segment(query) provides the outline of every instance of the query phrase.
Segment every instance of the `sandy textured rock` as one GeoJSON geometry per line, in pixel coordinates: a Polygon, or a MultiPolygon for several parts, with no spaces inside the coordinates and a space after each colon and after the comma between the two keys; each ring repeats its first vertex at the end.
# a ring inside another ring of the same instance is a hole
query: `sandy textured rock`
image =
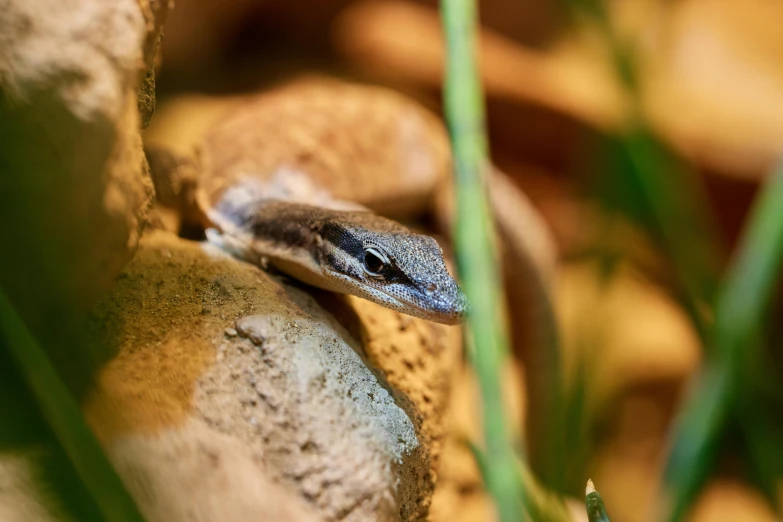
{"type": "Polygon", "coordinates": [[[297,493],[275,483],[259,465],[243,444],[230,436],[218,432],[201,420],[190,420],[178,429],[164,430],[154,436],[125,437],[116,442],[112,450],[114,463],[149,521],[190,521],[251,520],[275,522],[315,522],[323,520],[298,497],[297,493]]]}
{"type": "Polygon", "coordinates": [[[10,246],[0,258],[0,282],[35,332],[46,339],[59,339],[63,330],[84,314],[99,292],[108,286],[130,257],[137,242],[152,193],[141,148],[137,95],[144,69],[143,44],[155,27],[146,20],[136,0],[123,0],[109,3],[96,0],[53,1],[17,1],[4,2],[0,12],[0,163],[0,220],[7,225],[3,242],[10,246]]]}
{"type": "MultiPolygon", "coordinates": [[[[170,5],[151,0],[149,14],[134,0],[107,2],[96,0],[8,0],[0,3],[0,220],[4,225],[4,245],[0,259],[0,285],[77,394],[89,380],[90,366],[75,350],[71,339],[101,291],[106,290],[134,252],[152,194],[141,146],[137,94],[145,66],[146,40],[156,40],[162,16],[170,5]]],[[[0,414],[4,420],[0,432],[0,520],[12,522],[55,520],[90,520],[96,517],[95,506],[90,504],[84,486],[37,409],[6,350],[0,348],[0,414]]]]}
{"type": "MultiPolygon", "coordinates": [[[[413,480],[406,480],[401,485],[409,494],[417,499],[415,504],[420,513],[424,513],[429,506],[441,461],[440,456],[447,433],[447,426],[444,416],[450,400],[452,380],[461,359],[461,328],[448,327],[403,315],[355,297],[348,297],[350,309],[336,312],[344,324],[353,325],[356,337],[361,340],[365,353],[372,364],[383,369],[390,385],[400,392],[395,395],[396,402],[408,412],[423,446],[429,448],[429,466],[420,470],[425,474],[413,480]],[[421,483],[425,484],[424,489],[417,486],[421,483]]],[[[411,518],[415,513],[403,514],[403,519],[411,518]]],[[[331,310],[336,310],[335,306],[326,306],[331,310]]]]}
{"type": "Polygon", "coordinates": [[[143,44],[143,59],[146,72],[140,86],[138,94],[138,106],[140,117],[140,125],[143,129],[148,126],[156,107],[155,87],[156,83],[156,72],[160,59],[160,45],[162,38],[162,28],[170,12],[174,6],[174,0],[137,0],[147,25],[147,35],[143,44]]]}
{"type": "Polygon", "coordinates": [[[320,301],[336,312],[340,322],[300,289],[278,281],[257,268],[235,260],[213,248],[158,232],[147,238],[113,291],[97,308],[92,319],[90,351],[96,359],[108,359],[86,406],[87,414],[129,488],[151,521],[242,519],[283,520],[415,520],[426,512],[434,480],[430,465],[438,449],[449,374],[460,354],[456,329],[405,318],[366,302],[313,291],[320,301]]]}

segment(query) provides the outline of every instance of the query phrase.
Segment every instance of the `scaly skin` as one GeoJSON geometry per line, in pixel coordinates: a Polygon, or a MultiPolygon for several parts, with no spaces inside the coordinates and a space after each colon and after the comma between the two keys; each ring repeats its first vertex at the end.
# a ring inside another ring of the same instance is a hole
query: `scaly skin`
{"type": "Polygon", "coordinates": [[[355,295],[406,314],[445,324],[459,324],[464,317],[467,307],[465,296],[449,273],[438,243],[431,237],[414,233],[398,223],[366,211],[340,211],[316,206],[269,199],[239,200],[230,198],[222,198],[209,213],[209,218],[221,229],[221,235],[210,234],[211,240],[218,242],[246,259],[257,261],[261,258],[282,272],[311,285],[331,291],[355,295]]]}

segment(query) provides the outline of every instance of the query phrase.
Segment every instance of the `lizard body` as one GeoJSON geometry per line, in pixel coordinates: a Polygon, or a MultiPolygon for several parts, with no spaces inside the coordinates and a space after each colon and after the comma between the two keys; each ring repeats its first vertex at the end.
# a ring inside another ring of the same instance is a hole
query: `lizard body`
{"type": "MultiPolygon", "coordinates": [[[[407,314],[454,325],[464,314],[466,302],[447,270],[436,241],[414,233],[396,223],[371,212],[402,219],[424,215],[433,216],[443,232],[450,231],[450,154],[445,129],[435,116],[400,95],[384,89],[313,78],[296,81],[263,94],[230,102],[231,109],[204,129],[193,165],[192,191],[184,190],[181,212],[189,226],[217,230],[207,237],[236,254],[255,262],[263,258],[279,270],[306,283],[332,291],[353,294],[407,314]],[[369,277],[361,263],[364,250],[324,241],[322,233],[329,219],[349,232],[346,236],[364,245],[380,244],[382,257],[403,274],[394,281],[369,277]],[[312,207],[307,212],[294,204],[312,207]],[[190,218],[194,206],[201,210],[190,218]],[[252,221],[253,209],[260,212],[252,221]],[[427,290],[432,282],[436,290],[427,290]]],[[[549,281],[551,245],[531,206],[509,182],[490,192],[509,201],[495,217],[502,218],[500,230],[513,231],[513,265],[521,268],[525,289],[529,280],[549,281]]],[[[489,177],[492,187],[497,175],[489,177]]]]}

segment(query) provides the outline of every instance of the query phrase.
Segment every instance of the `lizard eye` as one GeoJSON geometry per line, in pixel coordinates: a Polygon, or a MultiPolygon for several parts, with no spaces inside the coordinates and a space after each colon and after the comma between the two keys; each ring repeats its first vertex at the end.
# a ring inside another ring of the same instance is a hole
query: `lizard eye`
{"type": "Polygon", "coordinates": [[[385,256],[376,250],[371,248],[364,251],[364,268],[368,275],[377,278],[381,278],[383,277],[381,273],[386,266],[385,256]]]}

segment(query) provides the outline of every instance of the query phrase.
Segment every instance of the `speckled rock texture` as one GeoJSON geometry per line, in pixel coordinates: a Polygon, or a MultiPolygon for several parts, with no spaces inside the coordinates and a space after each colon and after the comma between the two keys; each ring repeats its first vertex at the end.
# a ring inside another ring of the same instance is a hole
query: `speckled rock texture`
{"type": "Polygon", "coordinates": [[[210,245],[183,240],[160,230],[149,235],[109,296],[93,311],[88,352],[98,359],[109,358],[86,402],[87,416],[149,521],[222,520],[314,520],[377,521],[418,520],[426,515],[434,484],[433,468],[444,433],[443,421],[449,378],[460,358],[459,330],[403,316],[368,302],[309,290],[230,257],[210,245]]]}
{"type": "Polygon", "coordinates": [[[59,339],[65,330],[77,323],[130,259],[142,229],[152,192],[141,144],[137,96],[144,73],[151,64],[160,23],[169,6],[168,2],[127,0],[105,2],[98,0],[7,0],[0,5],[0,199],[0,221],[7,225],[3,241],[8,246],[0,257],[0,283],[33,330],[44,342],[59,339]]]}
{"type": "MultiPolygon", "coordinates": [[[[144,72],[151,65],[161,23],[172,3],[168,0],[5,0],[0,2],[0,220],[3,224],[3,245],[0,249],[0,286],[76,392],[89,382],[90,369],[71,342],[101,292],[107,290],[134,253],[153,194],[141,145],[137,96],[144,72]]],[[[4,346],[0,346],[0,489],[0,521],[9,522],[60,520],[95,520],[95,512],[78,503],[85,490],[38,411],[4,346]]],[[[0,345],[8,340],[0,336],[0,345]]]]}

